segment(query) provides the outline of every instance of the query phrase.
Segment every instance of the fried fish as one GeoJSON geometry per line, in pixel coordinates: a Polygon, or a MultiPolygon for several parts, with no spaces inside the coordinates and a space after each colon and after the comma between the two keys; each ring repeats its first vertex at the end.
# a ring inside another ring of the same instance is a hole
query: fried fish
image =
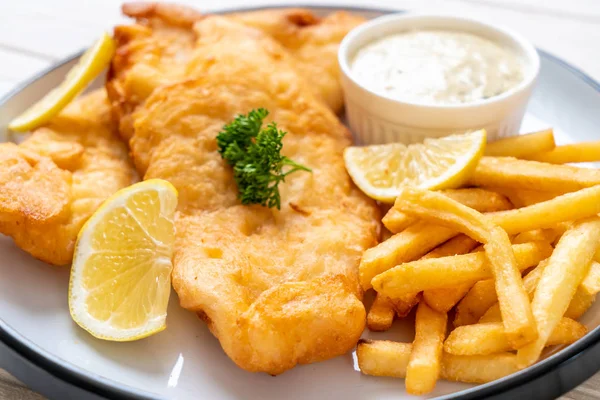
{"type": "Polygon", "coordinates": [[[224,350],[237,365],[247,370],[279,374],[295,366],[323,360],[346,353],[355,345],[365,326],[365,312],[358,280],[358,265],[362,252],[376,243],[379,232],[379,215],[376,205],[356,188],[345,171],[342,152],[351,142],[350,134],[327,105],[321,101],[294,67],[295,59],[284,47],[260,30],[236,22],[231,18],[212,16],[198,20],[192,28],[195,39],[194,48],[187,52],[184,78],[156,88],[132,116],[133,135],[130,145],[136,166],[146,179],[161,178],[170,181],[179,190],[179,204],[176,225],[173,283],[183,307],[199,314],[219,340],[224,350]],[[289,176],[281,188],[281,210],[240,205],[231,169],[217,151],[216,137],[222,127],[236,116],[260,107],[268,108],[271,120],[288,133],[284,139],[283,153],[295,161],[312,169],[312,173],[297,173],[289,176]]]}
{"type": "Polygon", "coordinates": [[[84,223],[106,198],[118,190],[137,181],[138,176],[128,156],[126,147],[119,138],[111,118],[105,90],[101,89],[77,99],[47,125],[35,130],[30,137],[19,145],[8,143],[0,143],[0,233],[11,236],[19,247],[41,260],[51,264],[63,265],[71,262],[78,232],[84,223]]]}
{"type": "MultiPolygon", "coordinates": [[[[136,24],[117,26],[114,32],[118,50],[110,68],[107,88],[122,136],[129,140],[133,134],[132,113],[157,87],[184,79],[188,75],[187,63],[193,56],[193,51],[199,38],[191,26],[207,16],[189,7],[162,3],[127,3],[122,7],[125,14],[136,19],[136,24]]],[[[259,29],[279,42],[294,58],[294,68],[308,80],[310,89],[335,112],[340,112],[343,106],[337,58],[337,48],[344,36],[353,28],[363,22],[363,18],[341,11],[333,13],[323,18],[318,17],[307,9],[271,9],[229,15],[225,18],[259,29]]]]}

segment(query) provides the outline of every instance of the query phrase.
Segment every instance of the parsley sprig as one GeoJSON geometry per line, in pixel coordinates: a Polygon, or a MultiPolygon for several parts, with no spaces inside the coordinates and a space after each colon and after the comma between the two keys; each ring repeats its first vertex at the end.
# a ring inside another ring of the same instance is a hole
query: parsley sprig
{"type": "Polygon", "coordinates": [[[272,122],[262,129],[263,121],[268,114],[267,110],[263,108],[250,111],[247,115],[239,115],[230,123],[224,126],[222,131],[217,136],[218,150],[221,155],[233,168],[234,176],[239,192],[238,196],[243,204],[258,204],[269,207],[280,209],[281,201],[278,185],[289,175],[297,171],[311,171],[310,169],[297,163],[285,156],[280,155],[283,146],[282,139],[287,133],[278,129],[276,123],[272,122]],[[284,172],[284,167],[291,167],[284,172]]]}

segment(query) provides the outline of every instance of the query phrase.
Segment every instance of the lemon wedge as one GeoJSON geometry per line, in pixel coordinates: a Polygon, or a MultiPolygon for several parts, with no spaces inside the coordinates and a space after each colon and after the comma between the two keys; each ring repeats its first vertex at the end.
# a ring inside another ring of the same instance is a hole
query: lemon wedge
{"type": "Polygon", "coordinates": [[[108,66],[115,51],[115,44],[112,38],[105,32],[102,37],[90,48],[83,54],[76,65],[70,70],[61,84],[57,87],[48,93],[39,101],[9,123],[8,128],[14,131],[23,132],[31,130],[47,122],[56,115],[67,105],[96,77],[108,66]]]}
{"type": "Polygon", "coordinates": [[[349,147],[345,149],[344,156],[346,168],[356,185],[371,198],[392,204],[403,186],[414,186],[426,189],[439,189],[456,188],[463,184],[476,167],[485,150],[486,138],[485,129],[474,132],[438,138],[425,139],[423,143],[408,145],[398,143],[360,147],[349,147]]]}
{"type": "Polygon", "coordinates": [[[69,289],[69,305],[71,316],[76,323],[97,338],[116,341],[131,341],[146,337],[165,329],[168,302],[171,289],[172,253],[174,238],[174,215],[177,204],[177,191],[168,181],[152,179],[124,188],[105,201],[81,229],[76,244],[69,289]]]}

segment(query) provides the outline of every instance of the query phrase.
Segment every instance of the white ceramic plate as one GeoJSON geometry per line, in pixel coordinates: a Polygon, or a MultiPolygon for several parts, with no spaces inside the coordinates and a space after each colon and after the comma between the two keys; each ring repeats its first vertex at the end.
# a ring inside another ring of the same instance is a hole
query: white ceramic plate
{"type": "MultiPolygon", "coordinates": [[[[222,351],[218,342],[196,316],[180,308],[175,293],[170,302],[167,330],[147,339],[131,343],[113,343],[96,340],[72,322],[67,305],[68,269],[49,266],[36,260],[16,247],[8,238],[0,237],[0,341],[26,355],[29,361],[41,365],[55,376],[95,390],[111,397],[139,398],[216,399],[298,399],[302,398],[385,399],[416,398],[406,395],[403,380],[363,376],[358,371],[353,353],[325,362],[297,367],[277,377],[245,372],[234,365],[222,351]]],[[[542,53],[541,74],[522,131],[526,131],[553,126],[559,143],[576,142],[597,139],[600,125],[600,85],[561,61],[542,53]]],[[[471,397],[486,396],[509,386],[519,385],[583,352],[598,342],[600,331],[594,330],[578,343],[555,354],[539,365],[515,376],[465,392],[471,385],[440,381],[430,398],[463,391],[460,396],[471,397]]],[[[72,58],[36,78],[0,102],[0,134],[4,134],[9,121],[59,82],[76,60],[72,58]]],[[[364,337],[412,341],[412,322],[397,323],[391,331],[381,334],[365,332],[364,337]]],[[[595,304],[582,319],[591,330],[600,325],[600,304],[595,304]]],[[[352,9],[370,18],[384,12],[380,11],[352,9]]],[[[316,8],[317,13],[329,13],[332,9],[316,8]]],[[[0,365],[11,370],[12,365],[0,365]]]]}

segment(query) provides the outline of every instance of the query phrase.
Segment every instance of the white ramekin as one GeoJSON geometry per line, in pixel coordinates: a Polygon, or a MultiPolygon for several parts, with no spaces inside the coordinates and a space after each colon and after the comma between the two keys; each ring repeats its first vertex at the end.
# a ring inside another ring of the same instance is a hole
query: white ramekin
{"type": "Polygon", "coordinates": [[[395,142],[411,143],[419,142],[428,137],[438,137],[482,128],[486,129],[489,140],[517,134],[529,99],[539,71],[540,61],[536,50],[530,43],[519,35],[509,30],[461,17],[414,14],[394,14],[374,19],[354,29],[345,37],[340,46],[338,56],[342,76],[347,118],[354,135],[361,144],[373,144],[395,142]],[[367,44],[379,38],[400,32],[421,29],[437,29],[458,31],[472,33],[489,39],[513,49],[522,59],[525,70],[523,82],[516,87],[498,96],[475,102],[457,105],[433,105],[402,101],[374,92],[354,79],[350,67],[350,61],[357,51],[367,44]]]}

